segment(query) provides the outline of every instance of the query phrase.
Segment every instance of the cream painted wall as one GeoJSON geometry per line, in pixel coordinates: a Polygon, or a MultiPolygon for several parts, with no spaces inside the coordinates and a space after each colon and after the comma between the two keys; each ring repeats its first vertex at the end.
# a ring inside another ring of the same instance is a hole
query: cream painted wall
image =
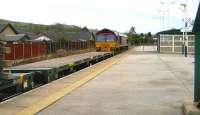
{"type": "Polygon", "coordinates": [[[7,35],[16,35],[16,34],[9,25],[4,31],[0,33],[0,38],[2,38],[6,36],[7,35]]]}

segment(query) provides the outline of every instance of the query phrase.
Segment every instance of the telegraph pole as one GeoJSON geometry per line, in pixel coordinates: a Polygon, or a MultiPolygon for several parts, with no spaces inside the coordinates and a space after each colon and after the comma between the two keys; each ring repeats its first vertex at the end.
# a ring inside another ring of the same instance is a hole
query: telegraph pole
{"type": "Polygon", "coordinates": [[[160,3],[164,9],[159,11],[160,12],[162,12],[163,14],[162,21],[163,25],[163,29],[165,29],[165,22],[168,30],[169,29],[171,28],[170,21],[170,5],[172,5],[176,3],[174,2],[169,1],[167,2],[162,2],[160,3]],[[165,16],[166,14],[165,13],[167,13],[167,16],[165,16]],[[167,17],[166,21],[165,18],[165,17],[167,17]],[[164,5],[165,5],[165,6],[164,7],[164,5]]]}

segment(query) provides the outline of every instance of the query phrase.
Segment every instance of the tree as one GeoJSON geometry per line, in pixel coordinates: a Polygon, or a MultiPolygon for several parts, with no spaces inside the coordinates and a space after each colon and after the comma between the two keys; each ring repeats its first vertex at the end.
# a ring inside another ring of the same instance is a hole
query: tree
{"type": "Polygon", "coordinates": [[[129,34],[136,34],[135,29],[136,28],[132,26],[129,32],[129,34]]]}
{"type": "Polygon", "coordinates": [[[143,43],[144,39],[143,41],[143,37],[137,34],[129,34],[128,36],[128,40],[131,44],[132,45],[138,45],[142,43],[143,43]]]}
{"type": "Polygon", "coordinates": [[[154,43],[153,36],[151,32],[149,32],[145,35],[144,39],[145,37],[144,43],[151,44],[153,44],[154,43]]]}
{"type": "Polygon", "coordinates": [[[147,34],[147,38],[150,39],[152,38],[152,36],[151,32],[148,32],[147,34]]]}

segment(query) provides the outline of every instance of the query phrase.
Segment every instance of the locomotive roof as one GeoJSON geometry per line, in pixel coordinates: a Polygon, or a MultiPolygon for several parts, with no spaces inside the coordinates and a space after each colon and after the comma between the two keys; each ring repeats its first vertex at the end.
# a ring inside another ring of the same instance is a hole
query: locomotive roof
{"type": "Polygon", "coordinates": [[[96,34],[107,33],[111,33],[117,35],[116,32],[113,31],[105,28],[106,29],[103,29],[97,32],[96,34]]]}
{"type": "Polygon", "coordinates": [[[119,32],[108,29],[104,28],[106,29],[103,29],[97,32],[96,35],[103,33],[111,33],[117,36],[127,37],[127,35],[125,34],[119,33],[119,32]]]}

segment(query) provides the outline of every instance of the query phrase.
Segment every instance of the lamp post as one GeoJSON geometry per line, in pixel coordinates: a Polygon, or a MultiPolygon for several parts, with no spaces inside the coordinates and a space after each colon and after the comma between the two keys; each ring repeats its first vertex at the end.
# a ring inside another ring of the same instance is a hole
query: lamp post
{"type": "Polygon", "coordinates": [[[165,18],[164,20],[165,16],[165,11],[167,14],[167,22],[166,20],[167,24],[167,29],[170,29],[171,28],[170,21],[170,5],[174,5],[176,3],[174,2],[169,1],[167,2],[162,2],[159,4],[163,5],[167,5],[163,8],[167,8],[166,9],[162,10],[163,14],[163,26],[165,26],[164,22],[165,24],[165,18]]]}
{"type": "Polygon", "coordinates": [[[183,14],[183,26],[182,30],[183,34],[183,45],[182,49],[183,47],[183,52],[182,52],[185,56],[186,57],[187,57],[188,51],[188,34],[187,36],[188,25],[189,19],[187,17],[187,4],[186,3],[182,3],[181,5],[183,14]]]}
{"type": "Polygon", "coordinates": [[[161,13],[160,16],[160,31],[164,31],[165,27],[165,12],[167,11],[163,10],[158,10],[159,13],[161,13]]]}

